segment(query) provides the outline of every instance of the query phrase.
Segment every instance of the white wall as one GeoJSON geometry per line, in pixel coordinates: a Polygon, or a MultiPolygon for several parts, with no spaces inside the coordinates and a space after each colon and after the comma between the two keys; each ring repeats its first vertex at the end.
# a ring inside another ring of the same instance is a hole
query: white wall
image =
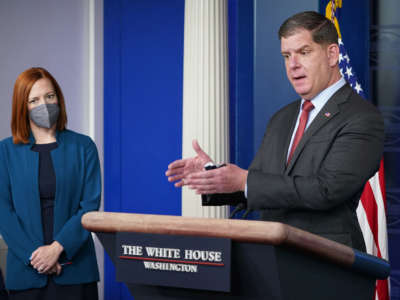
{"type": "MultiPolygon", "coordinates": [[[[26,69],[35,66],[45,67],[56,79],[62,88],[65,97],[68,117],[68,128],[91,136],[96,142],[101,160],[103,156],[103,0],[0,0],[0,140],[11,135],[10,128],[11,102],[13,86],[18,75],[26,69]]],[[[103,274],[103,251],[97,242],[96,248],[100,251],[99,266],[103,274]]]]}

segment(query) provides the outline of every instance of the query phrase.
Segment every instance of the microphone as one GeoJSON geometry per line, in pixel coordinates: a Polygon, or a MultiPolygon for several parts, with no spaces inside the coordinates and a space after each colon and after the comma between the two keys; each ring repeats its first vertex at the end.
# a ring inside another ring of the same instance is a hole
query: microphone
{"type": "Polygon", "coordinates": [[[229,217],[229,219],[232,219],[239,211],[244,209],[245,207],[245,203],[241,202],[235,207],[235,208],[232,212],[229,217]]]}

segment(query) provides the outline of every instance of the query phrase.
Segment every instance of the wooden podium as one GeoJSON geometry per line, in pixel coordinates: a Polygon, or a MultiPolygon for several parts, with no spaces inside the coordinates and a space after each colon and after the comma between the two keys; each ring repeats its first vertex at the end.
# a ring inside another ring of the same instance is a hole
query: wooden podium
{"type": "Polygon", "coordinates": [[[96,233],[114,264],[119,260],[116,251],[116,233],[126,232],[177,236],[210,237],[232,239],[231,258],[231,292],[220,292],[195,289],[126,283],[135,300],[146,299],[223,299],[314,300],[334,300],[341,299],[362,300],[373,299],[376,279],[384,279],[389,275],[390,265],[385,261],[357,251],[349,247],[281,223],[258,221],[193,218],[174,216],[97,212],[89,212],[82,217],[82,224],[88,230],[96,233]]]}

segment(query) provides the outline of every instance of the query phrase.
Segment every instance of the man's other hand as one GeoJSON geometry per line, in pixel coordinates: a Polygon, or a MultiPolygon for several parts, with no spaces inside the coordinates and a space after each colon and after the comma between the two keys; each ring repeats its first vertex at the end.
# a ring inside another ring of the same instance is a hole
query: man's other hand
{"type": "Polygon", "coordinates": [[[226,166],[212,170],[193,173],[183,180],[185,185],[186,185],[191,189],[195,190],[197,194],[206,194],[227,193],[231,193],[239,191],[244,191],[247,180],[248,171],[240,168],[233,164],[227,164],[226,166]]]}
{"type": "Polygon", "coordinates": [[[199,171],[204,170],[205,164],[212,161],[208,154],[205,153],[198,144],[197,140],[193,140],[192,143],[193,148],[197,154],[195,157],[185,159],[177,160],[171,163],[168,167],[168,169],[165,174],[168,178],[168,181],[172,182],[176,181],[175,187],[181,187],[184,185],[183,180],[189,175],[199,171]]]}

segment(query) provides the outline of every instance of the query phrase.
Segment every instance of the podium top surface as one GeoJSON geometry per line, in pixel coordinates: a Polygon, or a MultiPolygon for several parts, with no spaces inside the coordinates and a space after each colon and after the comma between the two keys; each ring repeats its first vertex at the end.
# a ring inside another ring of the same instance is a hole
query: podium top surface
{"type": "Polygon", "coordinates": [[[94,232],[132,232],[158,234],[179,235],[226,238],[241,242],[259,243],[277,246],[287,246],[301,250],[344,266],[355,267],[363,269],[364,265],[373,269],[367,273],[374,273],[376,268],[382,268],[382,273],[379,278],[389,274],[389,266],[387,262],[370,255],[358,252],[349,247],[294,227],[277,222],[200,218],[160,215],[105,212],[89,212],[82,217],[82,224],[85,229],[94,232]]]}

